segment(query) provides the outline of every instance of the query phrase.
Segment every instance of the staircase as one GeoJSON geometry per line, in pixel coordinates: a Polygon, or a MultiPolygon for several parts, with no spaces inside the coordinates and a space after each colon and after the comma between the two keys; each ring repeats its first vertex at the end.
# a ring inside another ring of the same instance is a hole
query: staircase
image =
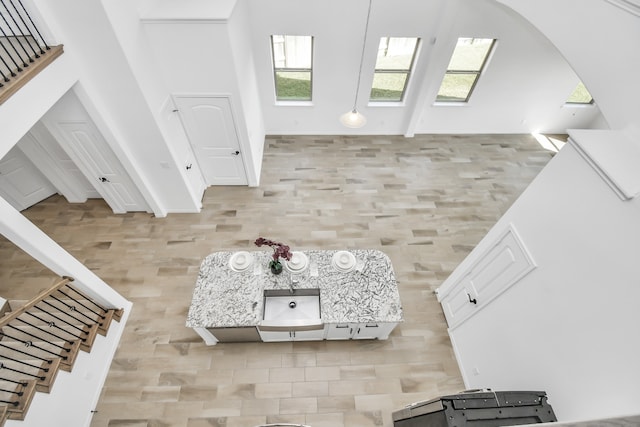
{"type": "Polygon", "coordinates": [[[97,335],[106,336],[112,320],[120,321],[123,309],[104,308],[71,286],[72,278],[66,277],[51,288],[29,301],[10,301],[10,311],[0,319],[0,427],[2,427],[7,419],[23,420],[36,392],[50,393],[59,370],[71,372],[79,351],[90,352],[97,335]]]}

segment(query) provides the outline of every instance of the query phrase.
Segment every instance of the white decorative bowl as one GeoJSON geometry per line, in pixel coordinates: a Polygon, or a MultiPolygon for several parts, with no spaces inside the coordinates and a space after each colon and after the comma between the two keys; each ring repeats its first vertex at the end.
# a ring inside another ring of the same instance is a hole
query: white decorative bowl
{"type": "Polygon", "coordinates": [[[298,251],[293,251],[292,254],[291,259],[285,262],[285,266],[290,272],[295,273],[299,273],[305,271],[309,264],[308,256],[302,252],[298,251]]]}
{"type": "Polygon", "coordinates": [[[340,272],[350,272],[355,268],[356,264],[356,259],[354,255],[350,252],[346,251],[338,251],[333,255],[332,260],[332,266],[340,272]]]}
{"type": "Polygon", "coordinates": [[[245,251],[238,251],[231,256],[229,260],[229,267],[233,270],[237,272],[241,272],[245,271],[250,267],[253,262],[253,256],[249,252],[245,251]]]}

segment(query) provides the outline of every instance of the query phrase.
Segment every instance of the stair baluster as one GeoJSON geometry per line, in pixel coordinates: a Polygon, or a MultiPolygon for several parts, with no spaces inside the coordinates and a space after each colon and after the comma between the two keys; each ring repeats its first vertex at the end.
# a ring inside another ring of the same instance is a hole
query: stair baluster
{"type": "MultiPolygon", "coordinates": [[[[81,333],[86,333],[83,329],[63,319],[52,313],[47,311],[36,305],[34,307],[39,309],[43,312],[52,317],[77,330],[83,332],[81,333]]],[[[45,301],[41,301],[45,303],[47,302],[45,301]]],[[[50,305],[52,304],[48,303],[46,304],[50,305]]],[[[55,310],[55,306],[51,306],[54,308],[55,310]]],[[[65,314],[67,313],[63,313],[61,314],[65,314]]]]}
{"type": "Polygon", "coordinates": [[[8,367],[1,362],[0,363],[0,370],[4,369],[24,375],[32,377],[38,379],[43,380],[47,377],[33,374],[19,370],[8,367]]]}
{"type": "MultiPolygon", "coordinates": [[[[14,30],[12,26],[7,22],[6,18],[4,18],[4,14],[2,14],[3,19],[11,31],[14,37],[18,38],[19,37],[25,37],[19,25],[14,16],[6,5],[4,0],[0,0],[0,1],[6,10],[13,23],[18,31],[14,30]]],[[[34,63],[34,60],[26,49],[23,43],[18,42],[19,45],[30,63],[34,63]]]]}
{"type": "MultiPolygon", "coordinates": [[[[17,43],[22,49],[26,55],[28,61],[33,63],[33,60],[29,58],[29,56],[26,50],[18,40],[17,42],[17,37],[21,35],[15,33],[14,29],[12,27],[5,17],[5,14],[0,14],[0,16],[6,25],[6,27],[9,31],[14,39],[16,39],[17,43]]],[[[10,37],[9,38],[3,28],[2,32],[5,37],[7,37],[7,40],[12,47],[15,52],[22,63],[22,67],[26,68],[30,66],[29,65],[20,52],[15,46],[13,42],[10,37]]],[[[6,7],[3,0],[0,0],[1,3],[6,7]]]]}
{"type": "MultiPolygon", "coordinates": [[[[21,0],[17,0],[20,5],[22,10],[27,17],[31,24],[31,25],[38,35],[40,39],[42,44],[44,45],[46,50],[50,50],[51,49],[42,36],[27,10],[23,4],[21,0]]],[[[40,47],[40,53],[43,54],[46,53],[40,47]]],[[[32,36],[33,36],[33,32],[29,31],[32,36]]]]}
{"type": "Polygon", "coordinates": [[[92,298],[88,297],[77,289],[74,288],[69,285],[67,285],[68,288],[78,295],[83,299],[87,301],[96,307],[102,312],[105,313],[103,312],[109,311],[108,310],[99,304],[95,302],[92,298]]]}
{"type": "MultiPolygon", "coordinates": [[[[34,325],[20,318],[15,319],[25,324],[46,334],[50,335],[63,341],[69,344],[73,344],[73,341],[69,340],[58,335],[53,333],[53,332],[43,329],[36,325],[34,325]]],[[[55,326],[55,323],[49,321],[48,326],[55,326]]]]}
{"type": "Polygon", "coordinates": [[[7,346],[1,343],[0,342],[0,347],[5,348],[14,352],[22,354],[42,361],[50,364],[53,362],[49,359],[48,359],[35,355],[29,353],[24,351],[7,346]]]}
{"type": "Polygon", "coordinates": [[[48,344],[61,349],[67,352],[69,351],[69,349],[56,343],[45,340],[42,338],[36,335],[20,329],[10,324],[6,326],[12,329],[36,339],[41,340],[48,344]]]}
{"type": "MultiPolygon", "coordinates": [[[[79,339],[84,342],[86,341],[86,338],[84,338],[80,335],[75,335],[73,334],[69,331],[60,327],[56,323],[52,321],[48,321],[30,312],[26,312],[23,314],[26,314],[35,318],[43,322],[49,326],[50,327],[54,327],[67,334],[77,339],[79,339]]],[[[80,333],[85,333],[82,329],[80,333]]],[[[23,319],[18,319],[21,320],[23,319]]]]}
{"type": "Polygon", "coordinates": [[[33,57],[40,58],[39,53],[44,53],[40,47],[35,42],[35,39],[23,17],[13,2],[13,0],[9,0],[9,2],[13,8],[15,10],[16,14],[11,14],[12,19],[20,31],[25,36],[27,44],[33,53],[33,57]],[[22,27],[16,22],[15,15],[17,16],[22,24],[22,27]],[[33,43],[35,43],[37,48],[38,48],[40,52],[36,51],[33,46],[33,43]],[[26,37],[27,33],[30,37],[26,37]]]}
{"type": "MultiPolygon", "coordinates": [[[[71,312],[76,313],[84,317],[90,321],[95,323],[96,321],[90,317],[83,313],[79,311],[77,311],[76,307],[68,304],[52,295],[51,294],[51,298],[59,302],[69,309],[71,312]]],[[[89,324],[83,323],[86,326],[90,326],[89,324]]],[[[102,323],[99,323],[100,326],[102,326],[102,323]]]]}
{"type": "MultiPolygon", "coordinates": [[[[57,291],[62,294],[87,310],[98,316],[103,320],[107,317],[106,316],[95,311],[85,305],[80,301],[74,298],[61,290],[57,291]]],[[[100,308],[102,307],[98,306],[103,313],[107,310],[100,308]]],[[[98,304],[93,303],[96,305],[98,304]]],[[[87,317],[89,316],[84,315],[87,317]]],[[[71,289],[73,288],[68,288],[71,289]]]]}

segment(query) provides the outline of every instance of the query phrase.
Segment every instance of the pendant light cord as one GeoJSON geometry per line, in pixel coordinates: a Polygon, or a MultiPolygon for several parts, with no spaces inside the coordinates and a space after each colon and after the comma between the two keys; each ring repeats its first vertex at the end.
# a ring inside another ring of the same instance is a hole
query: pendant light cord
{"type": "Polygon", "coordinates": [[[361,55],[360,65],[357,83],[354,102],[353,111],[356,111],[358,96],[359,88],[361,80],[361,76],[362,70],[365,51],[368,31],[372,1],[373,0],[369,0],[368,7],[363,43],[361,55]]]}

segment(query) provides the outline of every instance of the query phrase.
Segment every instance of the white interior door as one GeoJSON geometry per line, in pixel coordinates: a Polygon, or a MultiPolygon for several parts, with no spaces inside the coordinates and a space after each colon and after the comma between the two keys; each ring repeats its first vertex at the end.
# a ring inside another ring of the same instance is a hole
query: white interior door
{"type": "Polygon", "coordinates": [[[231,108],[230,100],[226,97],[190,97],[176,96],[175,101],[201,171],[207,185],[247,185],[247,179],[245,167],[231,108]]]}
{"type": "Polygon", "coordinates": [[[0,194],[13,206],[20,211],[29,207],[52,195],[57,193],[56,189],[38,170],[29,160],[17,147],[13,147],[0,161],[0,194]]]}
{"type": "Polygon", "coordinates": [[[82,203],[91,198],[103,198],[95,189],[95,186],[91,184],[73,161],[42,123],[38,122],[18,143],[18,147],[40,171],[70,203],[82,203]]]}
{"type": "Polygon", "coordinates": [[[73,161],[92,182],[96,189],[110,206],[116,214],[132,211],[147,211],[148,207],[141,194],[124,169],[120,162],[99,132],[91,122],[83,121],[61,121],[56,123],[57,129],[62,133],[63,147],[73,161]]]}

